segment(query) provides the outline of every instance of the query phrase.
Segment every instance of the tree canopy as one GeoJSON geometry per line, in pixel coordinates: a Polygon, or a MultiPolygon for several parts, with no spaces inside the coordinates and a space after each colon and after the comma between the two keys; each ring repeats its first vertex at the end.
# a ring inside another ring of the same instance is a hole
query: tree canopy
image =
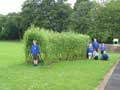
{"type": "Polygon", "coordinates": [[[1,15],[0,13],[0,39],[11,40],[22,39],[24,32],[32,25],[36,26],[40,28],[44,28],[48,30],[52,30],[58,32],[68,31],[71,30],[78,33],[87,34],[91,36],[93,38],[97,38],[99,41],[104,42],[111,42],[113,38],[120,38],[119,33],[120,35],[120,25],[119,27],[120,19],[120,1],[118,0],[110,0],[110,1],[103,4],[99,4],[93,1],[87,0],[76,0],[76,2],[73,9],[72,9],[68,3],[65,2],[68,0],[27,0],[23,3],[22,10],[20,13],[10,13],[7,15],[1,15]]]}

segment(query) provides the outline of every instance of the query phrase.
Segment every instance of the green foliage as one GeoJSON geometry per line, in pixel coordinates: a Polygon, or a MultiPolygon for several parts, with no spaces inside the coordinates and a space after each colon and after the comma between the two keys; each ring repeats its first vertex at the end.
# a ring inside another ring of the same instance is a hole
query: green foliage
{"type": "Polygon", "coordinates": [[[7,40],[12,40],[21,39],[23,34],[22,28],[20,27],[21,25],[21,21],[20,23],[21,17],[20,15],[19,17],[19,15],[15,13],[10,13],[12,14],[9,14],[5,16],[1,16],[0,19],[0,39],[7,40]]]}
{"type": "Polygon", "coordinates": [[[88,1],[87,2],[91,0],[76,0],[74,7],[75,10],[78,8],[80,3],[84,2],[88,1]]]}
{"type": "Polygon", "coordinates": [[[41,65],[36,67],[35,67],[32,65],[25,64],[24,57],[23,43],[21,42],[8,42],[2,41],[4,42],[0,42],[0,51],[3,53],[0,53],[0,90],[95,90],[95,89],[99,84],[101,80],[103,80],[104,75],[106,74],[120,57],[120,56],[119,52],[118,54],[114,53],[115,54],[110,54],[110,59],[108,62],[91,60],[84,60],[84,59],[80,61],[80,60],[72,62],[65,61],[63,62],[50,65],[42,66],[41,65]]]}
{"type": "Polygon", "coordinates": [[[22,11],[19,13],[10,13],[7,15],[0,15],[0,39],[9,40],[7,39],[12,40],[21,39],[23,37],[23,33],[33,24],[38,27],[43,28],[44,28],[55,31],[61,32],[65,30],[68,30],[69,23],[70,21],[69,17],[72,12],[72,9],[69,4],[65,3],[66,0],[34,0],[26,0],[23,5],[22,7],[22,11]]]}
{"type": "Polygon", "coordinates": [[[25,18],[28,24],[32,24],[31,23],[38,27],[43,28],[49,29],[51,30],[60,32],[67,29],[69,24],[69,17],[72,12],[72,8],[68,4],[64,3],[64,0],[26,0],[22,8],[22,12],[23,18],[25,18]]]}
{"type": "Polygon", "coordinates": [[[94,8],[91,12],[92,15],[91,16],[92,19],[89,32],[88,33],[92,38],[96,37],[97,39],[98,37],[99,41],[104,42],[112,42],[113,37],[114,38],[119,38],[120,40],[120,24],[119,26],[120,20],[120,1],[111,1],[111,2],[107,4],[104,6],[98,6],[97,5],[96,10],[94,8]]]}
{"type": "Polygon", "coordinates": [[[32,52],[30,52],[32,44],[32,40],[34,40],[34,39],[38,41],[38,45],[40,45],[41,51],[41,55],[45,63],[49,63],[56,62],[63,60],[78,60],[86,57],[86,47],[87,43],[89,40],[90,39],[89,36],[77,34],[77,33],[68,32],[64,32],[60,33],[50,31],[46,31],[43,29],[35,28],[33,27],[31,28],[26,32],[25,33],[24,37],[25,43],[26,60],[28,60],[28,63],[31,59],[31,57],[30,53],[32,52]]]}
{"type": "Polygon", "coordinates": [[[89,13],[91,9],[95,7],[95,3],[92,2],[88,0],[84,1],[80,0],[78,0],[76,4],[75,3],[74,11],[71,16],[71,20],[72,24],[71,26],[73,29],[74,30],[76,31],[74,32],[80,32],[78,33],[86,34],[89,30],[89,26],[90,20],[89,13]]]}
{"type": "Polygon", "coordinates": [[[26,0],[23,5],[22,7],[22,11],[19,13],[11,13],[7,15],[0,15],[0,39],[7,40],[13,40],[20,39],[22,38],[24,33],[27,29],[29,27],[34,24],[36,27],[43,28],[54,31],[60,32],[74,30],[72,31],[77,32],[83,34],[87,34],[91,37],[93,38],[97,38],[100,42],[111,42],[113,38],[119,38],[120,40],[120,24],[119,26],[120,20],[120,1],[118,0],[111,0],[107,2],[100,4],[98,4],[94,2],[95,0],[93,2],[89,0],[76,0],[76,2],[73,10],[68,3],[64,3],[68,0],[26,0]]]}
{"type": "Polygon", "coordinates": [[[40,46],[40,50],[41,48],[42,53],[46,54],[47,48],[46,50],[47,46],[46,47],[47,43],[47,37],[46,39],[47,36],[43,30],[39,31],[41,29],[37,28],[29,28],[29,30],[25,33],[24,37],[25,43],[25,52],[26,60],[29,60],[26,62],[30,62],[28,61],[32,58],[31,54],[31,50],[32,42],[33,40],[37,40],[37,41],[40,46]]]}

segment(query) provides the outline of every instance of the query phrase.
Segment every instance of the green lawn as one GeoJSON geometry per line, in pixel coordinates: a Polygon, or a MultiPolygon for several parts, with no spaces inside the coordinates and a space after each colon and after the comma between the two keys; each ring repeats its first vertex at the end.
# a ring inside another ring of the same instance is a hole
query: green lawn
{"type": "Polygon", "coordinates": [[[107,71],[111,68],[119,57],[120,55],[118,54],[111,54],[111,58],[109,62],[98,61],[90,60],[84,60],[80,61],[80,60],[72,62],[73,61],[69,62],[67,61],[54,64],[50,65],[34,67],[35,66],[25,64],[24,57],[24,47],[22,43],[16,42],[0,42],[0,90],[94,90],[107,71]]]}

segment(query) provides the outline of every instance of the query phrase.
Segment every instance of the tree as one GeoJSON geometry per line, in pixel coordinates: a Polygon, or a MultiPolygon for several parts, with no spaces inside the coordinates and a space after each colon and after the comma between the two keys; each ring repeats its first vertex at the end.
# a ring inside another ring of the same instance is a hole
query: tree
{"type": "Polygon", "coordinates": [[[76,2],[74,6],[74,10],[76,10],[81,2],[91,1],[89,0],[76,0],[76,2]]]}
{"type": "Polygon", "coordinates": [[[23,17],[25,18],[28,24],[29,27],[31,24],[35,24],[34,25],[39,27],[42,28],[50,29],[51,30],[60,32],[66,29],[67,29],[69,22],[69,16],[72,11],[71,7],[70,6],[70,5],[64,3],[64,1],[67,1],[65,0],[27,0],[24,4],[22,10],[23,17]]]}
{"type": "Polygon", "coordinates": [[[72,7],[71,9],[70,5],[65,3],[66,0],[26,0],[23,5],[22,8],[22,12],[18,13],[10,13],[7,15],[0,15],[0,39],[8,39],[12,40],[21,39],[24,33],[27,29],[29,27],[33,24],[41,28],[45,28],[51,30],[60,32],[64,30],[68,30],[68,26],[70,21],[69,17],[72,12],[72,7]]]}
{"type": "Polygon", "coordinates": [[[111,42],[113,38],[119,38],[120,40],[120,24],[119,26],[120,20],[120,12],[119,14],[120,10],[120,6],[119,8],[120,4],[120,1],[112,1],[108,3],[104,6],[99,7],[95,13],[94,14],[95,18],[94,18],[95,20],[93,21],[94,25],[91,25],[91,28],[93,29],[90,29],[89,34],[90,36],[95,37],[95,34],[93,33],[96,33],[96,35],[101,42],[111,42]]]}
{"type": "Polygon", "coordinates": [[[0,35],[1,39],[5,39],[6,41],[6,39],[9,40],[7,39],[12,40],[21,39],[23,34],[21,27],[20,29],[21,24],[20,19],[21,21],[21,17],[17,14],[15,13],[11,13],[5,16],[0,18],[0,22],[1,24],[0,29],[1,27],[0,31],[0,35]]]}
{"type": "Polygon", "coordinates": [[[4,24],[4,23],[6,19],[4,15],[0,15],[0,38],[2,38],[1,34],[2,35],[1,33],[4,27],[3,28],[4,24]]]}
{"type": "Polygon", "coordinates": [[[71,18],[72,24],[74,24],[72,28],[73,28],[74,31],[81,33],[86,34],[89,29],[89,25],[90,21],[89,13],[92,8],[94,8],[95,4],[94,6],[94,2],[89,1],[85,0],[87,1],[81,1],[78,5],[78,1],[76,5],[78,6],[75,6],[75,9],[72,15],[71,14],[71,18]]]}

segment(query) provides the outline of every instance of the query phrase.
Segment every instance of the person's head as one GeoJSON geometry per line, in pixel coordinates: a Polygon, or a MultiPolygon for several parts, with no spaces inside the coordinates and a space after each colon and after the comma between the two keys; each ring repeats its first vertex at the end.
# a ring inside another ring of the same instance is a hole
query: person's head
{"type": "Polygon", "coordinates": [[[95,37],[94,39],[95,43],[97,40],[95,37]]]}
{"type": "Polygon", "coordinates": [[[103,46],[106,44],[102,43],[102,47],[103,46]]]}
{"type": "Polygon", "coordinates": [[[103,51],[103,54],[106,54],[106,51],[103,51]]]}
{"type": "Polygon", "coordinates": [[[89,45],[90,49],[92,46],[91,42],[89,45]]]}
{"type": "Polygon", "coordinates": [[[33,44],[36,45],[37,44],[37,40],[33,40],[33,44]]]}

